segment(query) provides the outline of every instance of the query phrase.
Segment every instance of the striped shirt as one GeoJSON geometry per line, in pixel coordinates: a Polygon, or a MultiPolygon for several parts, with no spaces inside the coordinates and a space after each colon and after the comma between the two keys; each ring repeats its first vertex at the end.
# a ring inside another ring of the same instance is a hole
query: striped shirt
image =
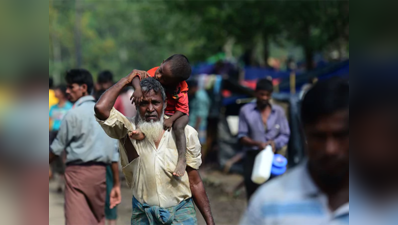
{"type": "Polygon", "coordinates": [[[303,163],[282,176],[273,180],[266,184],[260,187],[250,201],[248,208],[241,221],[240,225],[254,225],[258,224],[265,225],[340,225],[349,224],[349,202],[343,205],[333,212],[329,209],[327,196],[319,190],[319,189],[313,182],[307,170],[306,163],[303,163]]]}

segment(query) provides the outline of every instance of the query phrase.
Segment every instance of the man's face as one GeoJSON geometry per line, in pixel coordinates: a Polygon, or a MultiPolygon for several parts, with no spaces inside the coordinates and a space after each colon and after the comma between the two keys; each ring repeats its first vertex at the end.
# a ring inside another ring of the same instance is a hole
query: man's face
{"type": "Polygon", "coordinates": [[[269,105],[269,102],[271,98],[272,92],[264,90],[258,90],[254,92],[257,100],[257,104],[260,108],[264,108],[269,105]]]}
{"type": "Polygon", "coordinates": [[[338,111],[330,115],[321,117],[318,121],[313,124],[304,125],[304,130],[307,141],[309,164],[313,173],[317,174],[321,178],[329,179],[330,181],[342,178],[348,173],[349,167],[349,109],[338,111]]]}
{"type": "Polygon", "coordinates": [[[159,67],[155,73],[155,79],[159,81],[164,87],[172,87],[179,83],[172,74],[171,72],[170,63],[166,62],[163,62],[159,67]]]}
{"type": "Polygon", "coordinates": [[[160,116],[164,115],[163,114],[163,107],[165,103],[163,102],[162,98],[161,93],[157,93],[157,94],[152,90],[143,93],[144,97],[138,108],[141,118],[143,118],[146,122],[150,122],[151,120],[155,122],[160,120],[160,116]]]}
{"type": "Polygon", "coordinates": [[[71,83],[73,84],[69,84],[68,83],[66,92],[67,94],[68,100],[72,102],[75,102],[79,99],[87,94],[87,86],[86,84],[80,85],[76,83],[71,83]]]}

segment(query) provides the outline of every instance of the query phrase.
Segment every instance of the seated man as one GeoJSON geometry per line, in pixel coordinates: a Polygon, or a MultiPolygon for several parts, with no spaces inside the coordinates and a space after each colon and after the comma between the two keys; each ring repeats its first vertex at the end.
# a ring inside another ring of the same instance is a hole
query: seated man
{"type": "MultiPolygon", "coordinates": [[[[153,78],[144,79],[140,83],[144,98],[137,107],[138,113],[133,122],[130,121],[113,107],[119,92],[128,85],[132,83],[133,76],[130,75],[122,79],[103,94],[95,106],[95,111],[98,121],[109,136],[119,140],[119,146],[124,175],[133,193],[133,212],[131,224],[197,224],[194,201],[201,212],[207,224],[214,224],[208,199],[201,179],[197,170],[201,164],[201,149],[197,133],[190,125],[185,128],[186,144],[187,173],[180,177],[173,176],[173,172],[177,164],[178,154],[173,130],[163,131],[163,120],[166,103],[166,96],[163,88],[160,83],[153,78]],[[146,138],[138,137],[144,133],[146,138]],[[144,132],[137,132],[137,128],[144,132]]],[[[115,205],[111,198],[111,208],[115,205]]]]}

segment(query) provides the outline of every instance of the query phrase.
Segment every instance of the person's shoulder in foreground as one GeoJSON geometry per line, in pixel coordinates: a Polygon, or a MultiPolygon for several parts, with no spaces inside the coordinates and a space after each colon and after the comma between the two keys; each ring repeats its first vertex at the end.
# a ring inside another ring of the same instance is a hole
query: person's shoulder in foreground
{"type": "Polygon", "coordinates": [[[240,223],[242,225],[258,225],[276,224],[297,225],[320,224],[326,221],[330,221],[326,224],[338,225],[343,224],[349,224],[345,217],[340,220],[331,220],[328,210],[319,200],[319,190],[314,184],[307,171],[306,163],[304,162],[289,171],[286,174],[272,180],[260,187],[250,200],[249,205],[240,223]]]}
{"type": "Polygon", "coordinates": [[[305,166],[301,165],[291,170],[284,175],[280,177],[276,178],[261,186],[252,197],[250,200],[248,207],[240,224],[242,225],[267,224],[274,224],[274,222],[278,220],[280,216],[287,217],[288,215],[280,211],[282,206],[288,206],[289,202],[300,195],[301,195],[300,190],[303,189],[299,186],[304,184],[304,182],[300,181],[304,178],[302,177],[305,166]]]}

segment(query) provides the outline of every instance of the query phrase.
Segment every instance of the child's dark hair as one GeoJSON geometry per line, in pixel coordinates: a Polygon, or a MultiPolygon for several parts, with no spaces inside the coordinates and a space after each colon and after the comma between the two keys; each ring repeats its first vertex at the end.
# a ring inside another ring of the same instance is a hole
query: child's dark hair
{"type": "Polygon", "coordinates": [[[183,81],[187,80],[190,77],[191,73],[191,67],[189,61],[187,57],[181,54],[175,54],[166,59],[165,62],[167,62],[171,63],[170,66],[171,71],[172,75],[176,77],[178,80],[183,81]]]}

